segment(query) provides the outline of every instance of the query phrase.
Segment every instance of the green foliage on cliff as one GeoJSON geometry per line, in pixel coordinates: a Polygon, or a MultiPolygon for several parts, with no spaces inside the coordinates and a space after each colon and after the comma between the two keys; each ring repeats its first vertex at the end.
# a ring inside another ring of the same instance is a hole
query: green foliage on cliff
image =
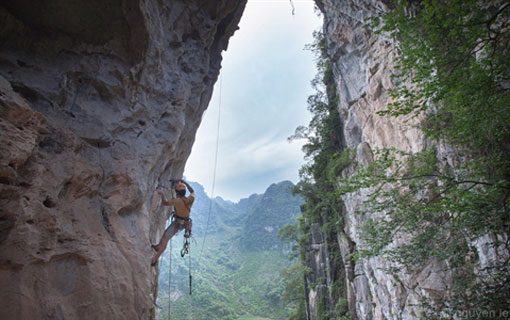
{"type": "Polygon", "coordinates": [[[390,94],[394,102],[380,114],[395,117],[421,116],[422,129],[430,140],[429,149],[419,153],[407,153],[394,149],[380,150],[376,153],[374,162],[366,168],[358,168],[357,175],[347,179],[338,194],[344,194],[364,188],[371,191],[362,214],[370,212],[371,216],[364,225],[361,235],[366,245],[359,252],[359,258],[382,255],[408,271],[431,259],[446,262],[453,272],[454,284],[448,297],[437,297],[437,301],[425,300],[426,317],[434,318],[460,316],[479,319],[484,312],[470,312],[474,310],[492,312],[506,311],[505,297],[510,296],[510,271],[507,257],[510,253],[510,243],[507,236],[510,230],[510,7],[509,1],[439,0],[417,1],[396,1],[395,8],[380,19],[375,19],[370,26],[397,38],[401,52],[398,62],[398,73],[395,77],[396,87],[390,94]],[[484,238],[490,247],[495,248],[496,259],[481,263],[476,246],[484,238]],[[450,155],[456,153],[458,160],[438,159],[439,150],[445,146],[453,146],[450,155]],[[397,247],[389,246],[398,236],[411,239],[397,247]]]}
{"type": "Polygon", "coordinates": [[[292,277],[286,278],[286,287],[283,295],[293,298],[286,301],[289,305],[293,306],[293,313],[289,319],[306,319],[303,278],[309,287],[320,288],[317,305],[317,316],[319,320],[328,319],[348,319],[348,311],[346,301],[345,273],[337,240],[338,232],[343,228],[343,204],[336,194],[336,177],[350,164],[352,155],[350,150],[344,149],[342,124],[338,111],[338,96],[332,70],[327,60],[325,52],[325,42],[322,34],[318,32],[315,35],[315,42],[308,47],[316,54],[318,73],[312,84],[316,92],[308,98],[308,107],[312,115],[312,119],[307,127],[298,127],[294,135],[288,139],[306,139],[306,143],[303,148],[307,162],[300,170],[300,181],[295,188],[295,192],[304,198],[305,202],[299,224],[298,229],[292,228],[282,230],[281,235],[282,239],[296,240],[299,245],[299,259],[290,270],[295,270],[292,277]],[[316,279],[316,271],[312,272],[309,262],[313,260],[311,244],[311,229],[313,224],[319,224],[327,245],[331,280],[334,281],[333,289],[329,287],[324,278],[316,279]],[[326,301],[328,297],[332,297],[332,301],[326,301]]]}
{"type": "Polygon", "coordinates": [[[429,113],[423,128],[431,138],[445,139],[450,143],[467,148],[484,157],[497,162],[490,164],[493,168],[483,168],[489,171],[495,170],[499,165],[503,165],[503,171],[509,168],[508,156],[510,149],[509,113],[510,97],[510,34],[509,30],[510,9],[507,1],[498,0],[487,3],[476,0],[424,0],[422,1],[397,1],[397,7],[384,17],[381,32],[388,32],[399,40],[401,55],[398,62],[400,83],[391,94],[396,100],[382,113],[397,116],[411,114],[418,115],[420,111],[428,111],[433,104],[437,109],[429,113]]]}

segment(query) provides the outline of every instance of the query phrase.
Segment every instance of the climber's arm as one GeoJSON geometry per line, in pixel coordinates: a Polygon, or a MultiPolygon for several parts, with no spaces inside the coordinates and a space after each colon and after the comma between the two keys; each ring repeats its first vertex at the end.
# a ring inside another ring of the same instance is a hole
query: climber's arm
{"type": "Polygon", "coordinates": [[[190,193],[194,193],[194,189],[185,181],[181,179],[180,181],[185,184],[187,188],[190,193]]]}
{"type": "Polygon", "coordinates": [[[172,201],[173,199],[169,201],[166,198],[164,194],[161,190],[157,189],[159,190],[155,190],[161,195],[162,200],[162,204],[166,206],[172,206],[174,205],[172,201]]]}

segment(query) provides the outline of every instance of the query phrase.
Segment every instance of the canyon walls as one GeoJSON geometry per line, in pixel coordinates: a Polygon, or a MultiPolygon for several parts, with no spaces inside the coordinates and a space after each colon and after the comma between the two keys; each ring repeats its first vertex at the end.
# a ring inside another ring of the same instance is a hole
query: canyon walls
{"type": "MultiPolygon", "coordinates": [[[[15,1],[0,0],[0,284],[0,319],[154,319],[158,269],[150,266],[152,252],[150,245],[158,240],[169,212],[160,206],[159,198],[154,191],[158,185],[168,186],[168,179],[181,177],[197,129],[209,101],[220,70],[221,54],[238,25],[246,0],[199,1],[117,0],[65,1],[61,0],[15,1]]],[[[370,164],[375,149],[393,147],[410,152],[422,151],[429,143],[414,122],[379,116],[376,112],[385,109],[389,100],[387,90],[393,87],[394,57],[399,53],[392,39],[363,28],[369,17],[388,10],[389,0],[315,0],[324,16],[324,34],[327,54],[337,86],[345,147],[354,150],[354,162],[342,174],[351,176],[359,165],[370,164]]],[[[441,298],[452,277],[444,262],[432,261],[409,273],[393,277],[383,270],[393,265],[379,257],[356,261],[351,258],[360,246],[359,228],[364,218],[355,214],[371,190],[362,190],[343,197],[344,228],[335,234],[325,231],[328,217],[310,226],[310,255],[307,264],[311,270],[305,280],[307,318],[316,320],[336,306],[339,287],[345,285],[346,300],[342,301],[353,319],[416,319],[419,312],[415,306],[420,297],[441,298]]],[[[457,162],[455,152],[446,146],[438,144],[438,157],[446,162],[457,162]]],[[[491,253],[487,240],[478,243],[481,261],[489,261],[491,253]]]]}
{"type": "Polygon", "coordinates": [[[168,179],[181,177],[198,125],[211,97],[213,85],[218,77],[222,52],[236,29],[246,2],[234,0],[208,1],[107,0],[79,1],[44,0],[45,1],[0,1],[0,282],[2,286],[0,301],[0,319],[153,319],[157,286],[157,269],[149,266],[153,253],[149,243],[158,241],[167,215],[154,191],[158,184],[168,186],[168,179]]]}
{"type": "MultiPolygon", "coordinates": [[[[408,152],[422,151],[429,143],[417,125],[417,119],[412,120],[381,116],[376,112],[386,109],[389,99],[387,91],[393,87],[394,57],[399,54],[394,40],[384,35],[376,35],[366,25],[368,18],[386,12],[391,1],[379,0],[316,0],[317,4],[324,16],[323,30],[327,56],[333,72],[339,95],[338,108],[342,122],[345,147],[354,151],[353,163],[342,172],[344,177],[354,174],[357,167],[372,163],[374,150],[393,147],[408,152]]],[[[384,270],[394,266],[380,257],[357,260],[352,259],[360,244],[359,233],[362,222],[368,218],[357,214],[370,193],[371,189],[362,189],[342,197],[344,207],[336,209],[343,214],[344,227],[337,233],[335,241],[329,240],[321,222],[311,225],[310,245],[313,258],[306,263],[313,271],[313,277],[305,276],[307,319],[327,319],[320,316],[320,308],[332,311],[338,301],[331,301],[332,283],[332,268],[341,268],[345,279],[347,306],[352,319],[419,319],[419,310],[416,306],[420,298],[440,298],[447,293],[447,286],[451,281],[451,275],[445,262],[431,261],[411,273],[400,273],[394,277],[384,270]],[[331,249],[340,250],[342,263],[332,263],[335,252],[331,249]]],[[[439,158],[445,161],[455,161],[456,156],[452,150],[441,144],[438,148],[439,158]]],[[[400,238],[401,243],[410,239],[400,238]]],[[[371,213],[375,216],[381,213],[371,213]]]]}

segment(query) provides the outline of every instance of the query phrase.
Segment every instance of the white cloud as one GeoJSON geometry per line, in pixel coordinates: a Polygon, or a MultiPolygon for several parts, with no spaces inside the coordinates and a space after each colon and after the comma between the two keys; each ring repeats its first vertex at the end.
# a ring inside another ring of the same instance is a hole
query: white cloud
{"type": "Polygon", "coordinates": [[[268,137],[263,138],[248,145],[234,152],[234,150],[230,150],[220,156],[221,164],[221,172],[219,172],[220,179],[225,180],[235,179],[236,176],[240,175],[244,176],[249,175],[255,175],[261,172],[270,171],[277,169],[284,169],[297,163],[302,158],[301,147],[298,143],[289,143],[285,140],[273,140],[268,137]]]}
{"type": "MultiPolygon", "coordinates": [[[[310,117],[306,109],[306,99],[312,92],[310,82],[316,73],[312,53],[303,50],[305,44],[312,43],[312,32],[320,27],[321,21],[314,12],[312,1],[293,1],[296,10],[294,17],[289,1],[265,0],[249,0],[239,28],[231,39],[228,50],[223,55],[221,75],[222,80],[221,101],[221,119],[219,149],[215,194],[234,201],[254,193],[262,193],[271,183],[287,180],[297,182],[298,170],[304,161],[300,141],[289,144],[286,140],[298,125],[306,125],[310,117]]],[[[219,80],[215,87],[213,97],[197,134],[196,141],[186,167],[185,175],[191,180],[197,181],[204,185],[207,192],[211,192],[214,165],[220,89],[219,80]]]]}

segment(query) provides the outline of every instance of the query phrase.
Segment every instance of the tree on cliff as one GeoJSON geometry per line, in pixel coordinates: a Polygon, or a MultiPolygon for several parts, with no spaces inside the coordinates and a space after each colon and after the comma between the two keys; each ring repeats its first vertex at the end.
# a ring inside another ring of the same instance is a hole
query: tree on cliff
{"type": "Polygon", "coordinates": [[[471,318],[481,318],[485,312],[465,312],[472,310],[498,312],[508,308],[507,300],[510,295],[510,210],[510,2],[501,0],[487,2],[476,0],[432,0],[410,1],[397,0],[393,9],[382,17],[373,20],[370,27],[397,39],[401,54],[398,60],[397,86],[390,94],[394,102],[380,114],[394,117],[407,116],[423,116],[422,129],[431,142],[429,149],[419,153],[411,154],[392,149],[379,151],[370,167],[358,168],[358,174],[348,179],[338,193],[345,194],[361,188],[369,188],[373,191],[366,203],[366,212],[382,212],[385,216],[367,220],[361,232],[367,246],[358,253],[360,258],[381,255],[395,262],[407,271],[432,258],[447,262],[453,271],[454,280],[449,296],[435,301],[422,301],[427,311],[425,316],[432,318],[466,315],[471,318]],[[496,256],[490,261],[482,262],[478,256],[477,246],[485,240],[496,256]],[[457,153],[459,161],[455,162],[437,158],[438,150],[445,146],[457,153]],[[390,246],[397,235],[410,235],[410,241],[397,247],[390,246]]]}
{"type": "Polygon", "coordinates": [[[343,215],[341,211],[342,203],[336,193],[336,176],[346,167],[350,160],[350,151],[345,149],[342,124],[338,110],[338,92],[331,67],[328,62],[325,50],[325,40],[322,33],[314,33],[315,42],[307,47],[316,54],[318,74],[312,82],[315,93],[308,98],[308,108],[312,115],[312,119],[307,127],[302,126],[297,128],[295,134],[288,139],[306,139],[303,149],[307,162],[300,170],[300,180],[295,189],[296,193],[303,197],[305,202],[297,231],[291,227],[283,228],[280,234],[282,239],[295,240],[299,243],[299,260],[291,267],[282,271],[282,276],[286,281],[287,286],[283,296],[288,303],[294,305],[295,309],[289,320],[306,319],[303,280],[308,288],[321,288],[316,300],[317,319],[349,319],[346,301],[345,273],[336,234],[343,228],[343,215]],[[327,243],[330,277],[333,284],[331,288],[324,278],[318,276],[318,272],[313,272],[310,266],[310,261],[314,261],[311,246],[311,229],[313,223],[321,226],[321,231],[327,243]]]}

